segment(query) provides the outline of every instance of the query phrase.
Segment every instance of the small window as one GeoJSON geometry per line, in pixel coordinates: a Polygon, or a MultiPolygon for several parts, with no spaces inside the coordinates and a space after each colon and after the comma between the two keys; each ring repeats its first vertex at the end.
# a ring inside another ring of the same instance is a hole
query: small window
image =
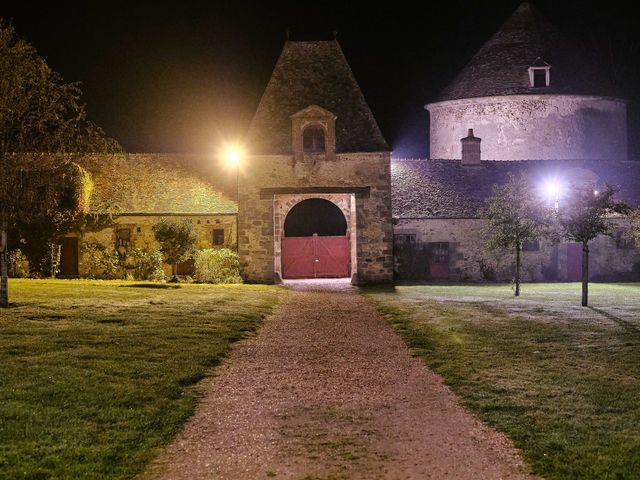
{"type": "Polygon", "coordinates": [[[432,242],[431,245],[431,255],[433,264],[449,264],[449,243],[443,242],[432,242]]]}
{"type": "Polygon", "coordinates": [[[314,153],[325,152],[325,133],[323,128],[318,126],[310,126],[305,128],[303,132],[303,148],[304,152],[314,153]]]}
{"type": "Polygon", "coordinates": [[[543,61],[538,59],[535,65],[531,66],[528,70],[529,74],[529,79],[530,87],[537,88],[542,88],[549,87],[550,83],[550,65],[543,61]]]}
{"type": "Polygon", "coordinates": [[[395,244],[412,244],[416,243],[416,234],[398,234],[394,235],[395,244]]]}
{"type": "Polygon", "coordinates": [[[523,243],[522,247],[522,251],[539,251],[540,249],[539,241],[537,240],[528,240],[523,243]]]}
{"type": "Polygon", "coordinates": [[[137,233],[141,233],[141,227],[137,227],[136,230],[137,233]]]}
{"type": "Polygon", "coordinates": [[[131,241],[131,230],[127,228],[128,229],[120,229],[116,231],[116,247],[128,247],[131,241]]]}
{"type": "Polygon", "coordinates": [[[545,87],[547,86],[546,81],[546,71],[542,69],[535,69],[533,72],[533,87],[536,88],[541,87],[545,87]]]}
{"type": "Polygon", "coordinates": [[[224,229],[214,229],[213,232],[213,245],[217,246],[222,245],[224,245],[224,237],[225,237],[224,233],[224,229]]]}

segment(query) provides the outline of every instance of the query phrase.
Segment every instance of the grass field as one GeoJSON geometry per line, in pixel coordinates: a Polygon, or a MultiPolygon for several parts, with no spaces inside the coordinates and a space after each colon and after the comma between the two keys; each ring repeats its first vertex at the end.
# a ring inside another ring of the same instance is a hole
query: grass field
{"type": "Polygon", "coordinates": [[[278,301],[280,292],[276,287],[242,286],[170,285],[123,282],[32,280],[11,280],[10,285],[12,308],[0,312],[0,479],[130,478],[141,471],[153,455],[154,449],[170,440],[194,410],[198,394],[193,385],[211,371],[229,349],[230,343],[254,331],[278,301]]]}
{"type": "Polygon", "coordinates": [[[363,290],[427,364],[440,374],[466,405],[488,423],[509,434],[524,454],[533,471],[549,479],[570,479],[627,480],[640,478],[640,284],[591,284],[590,308],[580,307],[580,284],[524,284],[521,298],[514,298],[509,286],[498,285],[446,286],[406,286],[371,288],[363,290]]]}

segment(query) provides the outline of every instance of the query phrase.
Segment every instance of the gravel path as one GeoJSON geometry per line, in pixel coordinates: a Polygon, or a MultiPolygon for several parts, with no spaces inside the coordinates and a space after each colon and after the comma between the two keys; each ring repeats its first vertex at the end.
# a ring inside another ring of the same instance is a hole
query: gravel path
{"type": "Polygon", "coordinates": [[[507,437],[485,426],[460,406],[457,399],[435,374],[416,358],[368,302],[343,282],[296,282],[276,314],[266,320],[258,335],[238,343],[214,377],[204,383],[205,395],[196,412],[172,444],[167,447],[150,469],[150,476],[165,479],[264,479],[271,478],[318,479],[530,479],[517,452],[507,437]]]}

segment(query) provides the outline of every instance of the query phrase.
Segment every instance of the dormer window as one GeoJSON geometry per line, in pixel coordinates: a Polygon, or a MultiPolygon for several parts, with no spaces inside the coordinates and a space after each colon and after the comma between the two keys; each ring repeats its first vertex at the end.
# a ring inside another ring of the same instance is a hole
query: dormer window
{"type": "Polygon", "coordinates": [[[320,126],[312,125],[305,128],[303,132],[303,151],[306,153],[320,153],[325,151],[325,134],[324,129],[320,126]]]}
{"type": "Polygon", "coordinates": [[[530,87],[537,88],[542,88],[549,87],[550,83],[550,70],[551,66],[546,62],[539,57],[538,57],[532,66],[530,66],[528,70],[530,87]]]}
{"type": "Polygon", "coordinates": [[[336,140],[335,125],[337,117],[331,112],[317,105],[311,105],[306,108],[296,113],[291,116],[292,124],[292,147],[294,162],[303,161],[306,154],[312,162],[335,159],[336,140]]]}

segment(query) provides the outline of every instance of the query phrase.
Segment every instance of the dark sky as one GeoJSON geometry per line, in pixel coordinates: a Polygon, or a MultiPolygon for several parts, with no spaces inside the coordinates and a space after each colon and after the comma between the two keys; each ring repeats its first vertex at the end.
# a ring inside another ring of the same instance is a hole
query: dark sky
{"type": "MultiPolygon", "coordinates": [[[[335,29],[341,45],[388,142],[397,156],[426,156],[428,140],[428,117],[423,105],[432,100],[519,4],[518,0],[421,2],[419,9],[402,2],[387,1],[384,8],[373,7],[371,3],[308,1],[282,2],[174,2],[169,7],[158,2],[45,2],[5,1],[0,8],[0,16],[11,21],[21,35],[34,43],[37,49],[67,81],[81,81],[90,117],[131,152],[213,152],[221,142],[243,136],[283,45],[288,26],[293,40],[330,39],[335,29]]],[[[621,68],[620,87],[630,100],[631,117],[636,118],[640,96],[640,28],[635,25],[631,2],[608,1],[542,0],[532,2],[568,36],[590,45],[594,37],[604,53],[609,42],[616,46],[616,68],[621,68]]]]}

